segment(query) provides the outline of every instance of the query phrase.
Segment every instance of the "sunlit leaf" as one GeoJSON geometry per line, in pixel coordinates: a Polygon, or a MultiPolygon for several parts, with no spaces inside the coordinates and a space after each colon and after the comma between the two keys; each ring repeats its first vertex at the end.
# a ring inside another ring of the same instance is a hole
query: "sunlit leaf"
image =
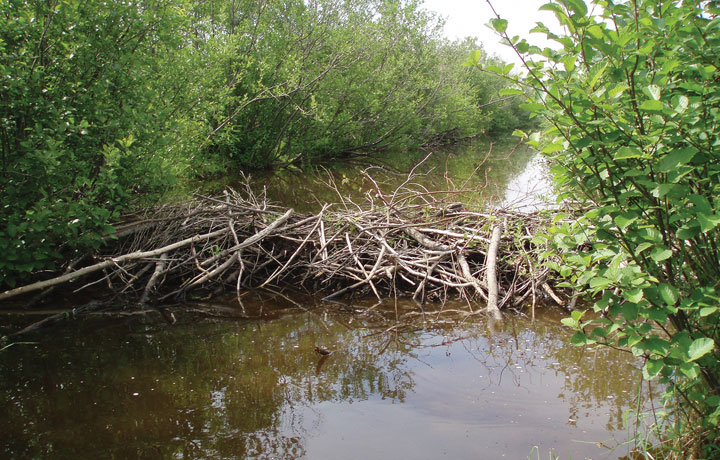
{"type": "Polygon", "coordinates": [[[646,380],[650,380],[659,374],[662,370],[664,366],[664,362],[661,360],[647,360],[643,368],[643,375],[646,380]]]}
{"type": "Polygon", "coordinates": [[[493,29],[499,33],[503,34],[506,30],[507,29],[508,21],[504,19],[494,18],[490,19],[490,24],[493,29]]]}
{"type": "Polygon", "coordinates": [[[656,262],[661,262],[668,259],[672,256],[672,251],[668,249],[660,247],[656,247],[650,254],[651,259],[656,262]]]}
{"type": "Polygon", "coordinates": [[[639,110],[652,113],[662,113],[664,108],[663,102],[656,100],[644,100],[639,106],[639,110]]]}
{"type": "Polygon", "coordinates": [[[715,347],[715,343],[713,339],[709,338],[700,338],[693,341],[688,351],[689,356],[691,361],[694,361],[704,356],[712,351],[715,347]]]}
{"type": "Polygon", "coordinates": [[[672,151],[663,158],[657,168],[661,172],[668,172],[676,169],[680,166],[689,163],[697,153],[697,149],[690,147],[685,147],[687,148],[677,149],[672,151]]]}
{"type": "Polygon", "coordinates": [[[679,294],[677,290],[674,286],[664,283],[659,283],[658,290],[661,297],[668,305],[674,305],[677,303],[679,294]]]}

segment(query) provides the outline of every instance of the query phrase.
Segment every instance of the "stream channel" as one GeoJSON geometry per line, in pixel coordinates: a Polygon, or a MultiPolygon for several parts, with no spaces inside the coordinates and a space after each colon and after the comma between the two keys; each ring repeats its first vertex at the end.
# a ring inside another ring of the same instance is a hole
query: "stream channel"
{"type": "MultiPolygon", "coordinates": [[[[572,333],[559,323],[565,313],[554,307],[538,308],[533,321],[525,314],[506,313],[503,323],[494,323],[481,316],[467,318],[451,311],[469,309],[463,301],[421,307],[406,299],[357,299],[330,303],[299,293],[289,296],[260,291],[244,297],[245,313],[233,320],[209,318],[190,306],[171,327],[156,315],[130,316],[126,319],[91,317],[23,340],[0,353],[0,458],[115,459],[442,459],[545,459],[557,454],[559,459],[619,459],[633,447],[627,441],[635,435],[633,411],[647,408],[654,395],[646,385],[639,385],[641,363],[629,354],[614,350],[576,347],[569,340],[572,333]],[[315,346],[332,351],[328,357],[315,353],[315,346]]],[[[498,147],[483,166],[487,145],[434,155],[420,171],[428,188],[451,184],[454,188],[483,189],[473,198],[490,203],[520,203],[539,191],[547,193],[541,164],[531,152],[518,149],[510,158],[498,147]]],[[[297,209],[326,199],[326,189],[301,178],[301,174],[285,173],[274,177],[257,176],[255,186],[265,184],[271,197],[297,209]]],[[[332,169],[336,181],[359,200],[369,189],[357,165],[332,169]]],[[[382,171],[385,183],[404,177],[400,172],[425,155],[399,160],[382,171]]],[[[0,316],[0,334],[5,334],[38,318],[0,316]]],[[[214,303],[229,309],[238,309],[234,298],[210,298],[193,304],[214,303]]]]}

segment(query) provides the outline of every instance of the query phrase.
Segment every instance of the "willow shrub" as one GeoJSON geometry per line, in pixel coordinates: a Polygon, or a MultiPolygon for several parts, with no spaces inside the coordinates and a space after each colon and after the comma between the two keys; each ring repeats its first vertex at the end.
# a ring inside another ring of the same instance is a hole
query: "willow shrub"
{"type": "Polygon", "coordinates": [[[467,53],[476,46],[469,42],[449,42],[441,38],[439,19],[422,8],[418,0],[289,1],[269,0],[264,8],[256,8],[253,1],[221,2],[225,9],[217,9],[215,18],[223,34],[242,43],[235,58],[228,62],[228,81],[232,86],[232,95],[224,110],[218,110],[208,117],[212,133],[202,152],[209,157],[224,158],[237,168],[259,168],[288,163],[309,164],[358,153],[413,147],[442,138],[468,137],[484,132],[511,132],[522,119],[515,116],[520,97],[497,104],[497,92],[508,83],[489,75],[476,75],[461,66],[467,53]]]}
{"type": "MultiPolygon", "coordinates": [[[[514,79],[517,87],[505,93],[531,91],[525,108],[548,123],[544,136],[530,136],[529,143],[539,147],[550,160],[561,200],[578,201],[587,212],[575,225],[554,228],[546,237],[564,257],[564,263],[554,268],[567,277],[567,285],[584,291],[596,300],[592,309],[603,314],[597,319],[586,319],[581,311],[563,321],[578,330],[572,340],[580,345],[599,344],[622,347],[644,359],[643,375],[647,379],[659,378],[676,404],[672,420],[682,429],[684,443],[692,439],[705,448],[706,458],[718,458],[720,403],[720,159],[720,21],[716,2],[661,1],[596,1],[591,13],[582,0],[554,0],[540,9],[553,11],[567,33],[558,36],[539,23],[535,29],[560,45],[557,50],[539,48],[506,33],[507,21],[497,17],[490,24],[516,51],[525,65],[525,77],[510,77],[506,69],[490,69],[514,79]]],[[[678,443],[670,454],[683,458],[696,456],[678,443]]]]}
{"type": "Polygon", "coordinates": [[[9,286],[55,266],[58,260],[75,257],[74,252],[98,245],[103,235],[113,230],[109,224],[140,196],[163,190],[173,176],[169,152],[186,141],[178,138],[178,129],[190,129],[178,121],[198,104],[198,94],[189,83],[194,81],[188,58],[192,50],[184,33],[190,23],[181,2],[88,2],[76,0],[8,0],[0,3],[0,210],[0,286],[9,286]]]}

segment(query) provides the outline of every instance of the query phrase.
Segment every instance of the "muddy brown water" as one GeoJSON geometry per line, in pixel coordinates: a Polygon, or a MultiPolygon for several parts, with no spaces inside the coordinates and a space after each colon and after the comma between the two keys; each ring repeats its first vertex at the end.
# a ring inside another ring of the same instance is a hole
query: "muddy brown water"
{"type": "MultiPolygon", "coordinates": [[[[465,318],[448,310],[469,310],[465,302],[420,306],[404,300],[358,301],[351,304],[324,303],[297,295],[293,302],[261,292],[246,296],[244,315],[234,300],[212,299],[189,306],[195,313],[177,313],[178,322],[170,327],[157,313],[122,320],[93,317],[27,339],[0,351],[0,459],[55,459],[334,459],[546,459],[555,454],[561,459],[616,459],[627,454],[634,433],[632,413],[655,395],[640,383],[640,362],[631,355],[616,350],[575,347],[568,341],[572,333],[559,324],[564,313],[552,308],[539,309],[534,321],[523,315],[507,314],[504,323],[489,323],[482,317],[465,318]],[[238,313],[232,321],[207,317],[217,307],[238,313]],[[316,346],[333,351],[326,358],[313,351],[316,346]]],[[[501,155],[487,165],[499,175],[482,199],[506,202],[531,194],[540,166],[527,151],[511,160],[501,155]]],[[[426,172],[428,184],[447,181],[446,172],[455,167],[457,182],[485,183],[492,172],[469,174],[484,157],[485,149],[478,149],[474,160],[461,151],[435,159],[426,172]]],[[[278,185],[275,195],[297,207],[323,190],[288,173],[278,178],[261,177],[256,184],[278,185]]],[[[38,318],[0,316],[0,335],[16,329],[38,318]]],[[[364,194],[357,168],[331,171],[364,194]]]]}
{"type": "MultiPolygon", "coordinates": [[[[245,302],[248,317],[230,321],[202,320],[178,313],[179,322],[170,327],[156,315],[119,322],[95,318],[73,323],[36,343],[14,345],[0,354],[0,458],[96,458],[370,459],[497,459],[549,458],[551,452],[563,458],[619,458],[628,452],[626,416],[650,396],[645,387],[638,391],[640,364],[629,354],[607,349],[578,348],[569,343],[570,332],[560,325],[561,313],[551,308],[539,309],[535,321],[521,315],[508,315],[502,324],[488,324],[487,320],[439,313],[440,306],[426,305],[423,313],[413,302],[388,300],[377,306],[366,300],[349,306],[322,303],[299,308],[282,299],[261,296],[245,302]],[[333,352],[325,358],[313,350],[317,345],[333,352]]],[[[467,310],[467,304],[446,304],[445,309],[467,310]]],[[[238,309],[231,299],[225,307],[238,309]]]]}

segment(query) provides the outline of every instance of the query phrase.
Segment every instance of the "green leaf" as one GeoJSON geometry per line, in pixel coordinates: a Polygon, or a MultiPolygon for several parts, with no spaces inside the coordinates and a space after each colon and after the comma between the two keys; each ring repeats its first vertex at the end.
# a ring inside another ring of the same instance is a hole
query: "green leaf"
{"type": "Polygon", "coordinates": [[[685,363],[681,363],[678,367],[683,374],[691,379],[695,379],[699,377],[700,373],[699,371],[699,367],[696,363],[692,362],[685,363]]]}
{"type": "Polygon", "coordinates": [[[627,290],[629,289],[624,290],[622,294],[624,298],[633,303],[637,303],[641,301],[644,297],[644,293],[642,289],[636,288],[637,289],[627,290]]]}
{"type": "Polygon", "coordinates": [[[689,348],[688,353],[691,361],[694,361],[700,358],[709,353],[714,349],[715,345],[714,340],[710,338],[701,338],[693,341],[689,348]]]}
{"type": "Polygon", "coordinates": [[[588,27],[587,30],[593,37],[599,40],[604,38],[603,29],[598,25],[595,24],[588,27]]]}
{"type": "Polygon", "coordinates": [[[687,109],[689,105],[689,98],[683,95],[679,97],[678,102],[674,110],[679,113],[684,113],[687,109]]]}
{"type": "Polygon", "coordinates": [[[475,50],[471,51],[467,59],[463,65],[463,66],[470,67],[478,65],[479,62],[482,57],[483,53],[482,50],[477,49],[479,50],[475,50]]]}
{"type": "Polygon", "coordinates": [[[706,214],[712,214],[713,211],[710,202],[707,197],[697,194],[693,194],[690,196],[690,200],[699,212],[706,214]]]}
{"type": "Polygon", "coordinates": [[[658,290],[661,297],[668,305],[674,305],[677,303],[679,295],[677,290],[674,286],[664,283],[659,283],[658,290]]]}
{"type": "Polygon", "coordinates": [[[660,101],[654,100],[646,100],[638,107],[642,111],[652,113],[662,113],[664,108],[664,104],[660,101]]]}
{"type": "Polygon", "coordinates": [[[642,158],[642,151],[635,148],[631,148],[626,146],[622,146],[614,155],[614,159],[619,160],[637,158],[642,158]]]}
{"type": "Polygon", "coordinates": [[[643,376],[646,380],[650,380],[656,376],[661,372],[664,367],[664,362],[661,360],[647,360],[643,368],[643,376]]]}
{"type": "Polygon", "coordinates": [[[657,168],[661,172],[669,172],[675,170],[680,166],[689,163],[693,158],[697,152],[697,148],[689,147],[675,150],[666,155],[661,161],[657,168]]]}
{"type": "Polygon", "coordinates": [[[638,219],[638,216],[629,213],[627,214],[621,214],[615,217],[614,221],[620,230],[624,230],[635,221],[638,219]]]}
{"type": "Polygon", "coordinates": [[[573,12],[579,15],[583,16],[587,14],[587,7],[583,0],[567,0],[570,8],[573,12]]]}
{"type": "Polygon", "coordinates": [[[506,31],[508,23],[508,21],[504,19],[493,18],[490,20],[490,24],[493,29],[499,33],[502,34],[506,31]]]}
{"type": "Polygon", "coordinates": [[[557,4],[553,3],[548,3],[543,5],[538,9],[541,11],[551,11],[561,15],[565,16],[565,13],[561,6],[557,4]]]}
{"type": "Polygon", "coordinates": [[[500,90],[499,95],[502,96],[521,95],[525,93],[521,90],[516,88],[504,88],[500,90]]]}
{"type": "Polygon", "coordinates": [[[684,240],[692,239],[700,233],[700,227],[694,224],[687,224],[679,229],[676,233],[677,238],[684,240]]]}
{"type": "Polygon", "coordinates": [[[640,244],[639,244],[635,250],[635,255],[639,255],[640,254],[644,251],[653,246],[653,244],[648,242],[644,242],[640,244]]]}
{"type": "Polygon", "coordinates": [[[642,343],[644,349],[650,353],[654,353],[665,356],[669,350],[669,345],[670,345],[668,341],[655,336],[650,336],[652,337],[645,338],[642,343]]]}
{"type": "Polygon", "coordinates": [[[661,262],[670,258],[673,254],[671,250],[661,247],[656,247],[650,254],[651,259],[656,262],[661,262]]]}
{"type": "Polygon", "coordinates": [[[594,341],[588,339],[586,335],[582,332],[578,331],[572,336],[570,340],[573,345],[580,346],[585,345],[589,343],[594,343],[594,341]]]}
{"type": "Polygon", "coordinates": [[[711,215],[707,215],[702,213],[698,213],[697,216],[698,221],[700,224],[700,229],[703,234],[713,229],[720,224],[720,215],[715,214],[711,215]]]}
{"type": "MultiPolygon", "coordinates": [[[[627,321],[632,322],[636,320],[638,316],[638,307],[636,303],[631,302],[627,302],[622,305],[622,315],[627,321]]],[[[642,296],[642,291],[640,291],[640,292],[642,296]]]]}
{"type": "Polygon", "coordinates": [[[527,111],[532,113],[536,113],[542,110],[545,107],[541,104],[535,103],[523,103],[525,104],[520,104],[519,107],[520,108],[527,111]]]}
{"type": "Polygon", "coordinates": [[[611,285],[613,281],[604,277],[599,277],[599,276],[591,279],[589,283],[589,286],[593,289],[599,290],[604,289],[611,285]]]}
{"type": "Polygon", "coordinates": [[[623,82],[621,82],[611,89],[609,90],[608,95],[613,99],[618,97],[624,93],[629,87],[629,85],[623,82]]]}
{"type": "Polygon", "coordinates": [[[647,93],[652,99],[656,101],[660,100],[661,94],[661,90],[659,86],[654,84],[646,87],[647,93]]]}

